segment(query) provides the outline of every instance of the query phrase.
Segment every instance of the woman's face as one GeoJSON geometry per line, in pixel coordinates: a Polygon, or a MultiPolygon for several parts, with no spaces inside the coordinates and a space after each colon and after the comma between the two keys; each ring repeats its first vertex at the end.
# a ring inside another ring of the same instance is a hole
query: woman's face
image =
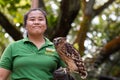
{"type": "Polygon", "coordinates": [[[33,11],[28,14],[27,22],[26,23],[26,28],[28,32],[28,35],[43,35],[45,31],[47,28],[46,21],[45,17],[41,11],[37,10],[33,11]]]}

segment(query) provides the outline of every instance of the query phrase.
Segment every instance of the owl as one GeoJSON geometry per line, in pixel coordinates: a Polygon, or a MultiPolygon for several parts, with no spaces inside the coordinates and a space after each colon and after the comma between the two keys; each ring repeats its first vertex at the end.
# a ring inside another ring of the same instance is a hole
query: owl
{"type": "Polygon", "coordinates": [[[54,38],[53,42],[55,46],[56,50],[63,61],[66,63],[68,72],[74,72],[80,74],[81,78],[84,79],[87,77],[87,73],[84,62],[83,61],[79,53],[71,44],[66,41],[66,37],[56,37],[58,38],[54,38]]]}

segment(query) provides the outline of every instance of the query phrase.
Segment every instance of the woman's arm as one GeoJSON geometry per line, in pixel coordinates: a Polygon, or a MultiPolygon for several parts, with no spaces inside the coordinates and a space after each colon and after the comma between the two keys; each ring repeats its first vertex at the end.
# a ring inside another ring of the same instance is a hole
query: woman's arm
{"type": "Polygon", "coordinates": [[[9,76],[10,72],[9,70],[2,68],[0,68],[0,80],[7,80],[8,76],[9,76]]]}

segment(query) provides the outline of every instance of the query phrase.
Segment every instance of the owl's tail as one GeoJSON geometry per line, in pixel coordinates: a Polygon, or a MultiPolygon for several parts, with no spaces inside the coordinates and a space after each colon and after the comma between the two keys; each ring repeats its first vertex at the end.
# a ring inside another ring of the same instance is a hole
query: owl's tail
{"type": "Polygon", "coordinates": [[[86,79],[88,74],[84,63],[82,60],[83,59],[79,59],[78,63],[76,60],[77,65],[76,63],[77,67],[78,65],[78,71],[82,79],[86,79]]]}
{"type": "Polygon", "coordinates": [[[80,75],[82,79],[86,79],[88,74],[87,75],[87,71],[82,71],[81,70],[80,75]]]}

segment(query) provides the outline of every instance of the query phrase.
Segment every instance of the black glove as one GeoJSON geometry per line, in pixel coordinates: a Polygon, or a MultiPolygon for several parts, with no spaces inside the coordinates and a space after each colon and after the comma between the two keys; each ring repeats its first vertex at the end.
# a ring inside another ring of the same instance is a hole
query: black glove
{"type": "Polygon", "coordinates": [[[53,77],[54,75],[54,80],[75,80],[71,75],[70,77],[70,73],[69,75],[66,69],[67,68],[64,68],[60,67],[60,68],[55,71],[54,70],[53,77]]]}

